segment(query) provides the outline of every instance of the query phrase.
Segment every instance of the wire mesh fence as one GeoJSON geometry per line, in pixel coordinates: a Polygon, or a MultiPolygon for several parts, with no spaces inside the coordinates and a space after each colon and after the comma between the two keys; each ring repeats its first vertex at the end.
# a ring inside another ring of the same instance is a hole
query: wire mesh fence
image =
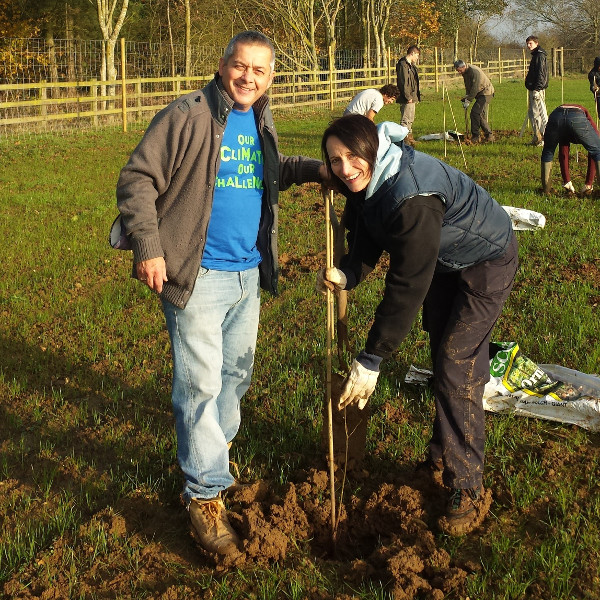
{"type": "MultiPolygon", "coordinates": [[[[57,82],[102,79],[102,67],[106,58],[106,44],[101,40],[85,40],[0,38],[0,83],[33,83],[41,81],[57,82]]],[[[186,55],[184,45],[160,43],[125,41],[125,65],[127,76],[147,78],[156,77],[197,76],[212,73],[216,68],[225,47],[209,46],[191,46],[190,51],[190,73],[185,73],[186,55]]],[[[394,63],[404,54],[405,48],[391,46],[388,51],[379,55],[373,50],[366,52],[361,49],[343,49],[336,51],[334,70],[385,67],[390,60],[394,63]]],[[[300,54],[296,49],[285,49],[277,54],[277,70],[285,71],[302,70],[309,71],[317,69],[326,71],[330,68],[327,52],[320,52],[314,57],[300,54]]],[[[523,57],[523,48],[490,48],[460,48],[458,56],[469,62],[495,60],[500,52],[504,59],[517,59],[523,57]]],[[[433,64],[436,56],[440,64],[451,63],[454,59],[453,49],[423,46],[421,50],[421,65],[433,64]]],[[[565,55],[570,59],[566,68],[581,68],[582,60],[590,58],[578,51],[565,50],[565,55]]],[[[120,44],[115,44],[115,63],[119,78],[122,61],[120,44]]]]}
{"type": "MultiPolygon", "coordinates": [[[[115,47],[116,80],[110,81],[105,78],[106,48],[103,41],[20,39],[0,38],[0,139],[44,131],[68,130],[147,120],[158,110],[183,93],[204,86],[212,77],[225,48],[195,46],[190,57],[190,75],[185,75],[185,47],[181,45],[124,41],[115,47]]],[[[279,52],[276,66],[276,77],[270,92],[273,107],[277,109],[306,108],[345,103],[361,89],[381,86],[396,80],[395,64],[406,50],[396,47],[379,56],[356,49],[337,51],[331,69],[327,56],[318,55],[315,70],[306,67],[306,58],[289,51],[279,52]]],[[[523,78],[529,61],[529,53],[520,48],[464,48],[457,54],[461,59],[482,66],[492,78],[523,78]]],[[[449,84],[460,79],[453,67],[454,53],[451,49],[422,47],[419,70],[423,87],[449,84]]],[[[555,75],[573,67],[582,68],[587,57],[572,51],[553,51],[549,58],[555,75]]]]}

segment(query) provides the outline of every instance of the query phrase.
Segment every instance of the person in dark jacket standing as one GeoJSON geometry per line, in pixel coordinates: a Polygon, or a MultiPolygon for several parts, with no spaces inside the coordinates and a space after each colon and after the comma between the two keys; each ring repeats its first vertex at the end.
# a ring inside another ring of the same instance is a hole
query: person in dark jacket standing
{"type": "Polygon", "coordinates": [[[512,288],[518,261],[518,247],[509,216],[491,196],[464,173],[403,143],[407,129],[395,123],[384,122],[377,125],[357,114],[335,120],[322,135],[322,151],[328,169],[347,200],[344,219],[349,229],[349,248],[339,267],[320,270],[317,279],[317,290],[353,289],[376,264],[385,250],[389,256],[389,268],[385,277],[385,288],[363,350],[356,356],[340,396],[339,408],[355,403],[362,409],[375,389],[381,361],[390,357],[408,333],[422,304],[424,329],[428,330],[433,367],[436,412],[426,465],[433,475],[442,473],[443,484],[451,490],[446,511],[439,524],[443,531],[457,536],[472,531],[483,521],[491,503],[491,493],[483,487],[485,424],[482,398],[485,384],[489,379],[489,343],[493,327],[512,288]]]}
{"type": "Polygon", "coordinates": [[[401,90],[396,102],[400,104],[401,110],[401,125],[405,126],[409,131],[407,138],[408,142],[413,143],[412,128],[415,119],[416,105],[421,99],[419,78],[417,66],[420,55],[420,50],[416,45],[412,45],[407,50],[406,56],[400,59],[396,65],[397,79],[397,87],[401,90]]]}
{"type": "Polygon", "coordinates": [[[544,133],[548,117],[545,101],[545,90],[547,89],[549,81],[546,52],[539,45],[538,37],[530,36],[526,40],[526,44],[531,53],[531,58],[528,71],[525,80],[525,86],[529,92],[528,97],[528,115],[533,131],[533,136],[530,144],[536,146],[542,146],[544,133]]]}
{"type": "Polygon", "coordinates": [[[594,95],[595,102],[596,108],[596,118],[598,119],[600,112],[600,55],[594,59],[593,67],[588,74],[588,78],[590,85],[590,90],[594,95]]]}
{"type": "Polygon", "coordinates": [[[455,70],[462,75],[464,81],[466,94],[460,99],[466,111],[470,103],[475,101],[470,113],[471,127],[471,140],[476,143],[479,142],[480,134],[480,130],[484,130],[484,142],[491,142],[495,140],[490,126],[487,119],[489,105],[494,96],[495,90],[488,76],[478,67],[474,65],[468,64],[461,60],[454,61],[455,70]]]}
{"type": "Polygon", "coordinates": [[[206,87],[179,98],[157,114],[120,174],[117,186],[117,204],[133,250],[133,276],[160,295],[170,337],[173,362],[172,400],[177,438],[177,456],[184,478],[182,499],[189,512],[192,533],[206,551],[219,555],[233,555],[239,550],[239,540],[227,517],[221,494],[235,482],[229,470],[229,446],[240,427],[240,400],[250,385],[259,320],[260,286],[275,293],[277,286],[277,228],[278,192],[294,184],[322,180],[327,171],[320,161],[298,156],[290,158],[279,154],[277,136],[266,93],[274,77],[275,53],[271,41],[260,32],[248,31],[236,35],[227,46],[214,79],[206,87]]]}

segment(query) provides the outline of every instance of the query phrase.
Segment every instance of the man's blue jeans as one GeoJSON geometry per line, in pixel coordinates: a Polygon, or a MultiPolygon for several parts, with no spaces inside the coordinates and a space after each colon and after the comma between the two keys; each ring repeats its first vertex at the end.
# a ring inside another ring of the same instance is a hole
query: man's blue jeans
{"type": "Polygon", "coordinates": [[[553,110],[549,117],[544,138],[544,145],[541,158],[541,162],[552,162],[557,145],[567,145],[574,143],[583,145],[593,160],[600,161],[600,138],[582,110],[575,108],[566,108],[561,106],[553,110]]]}
{"type": "Polygon", "coordinates": [[[186,505],[194,498],[212,499],[235,481],[229,471],[229,458],[228,445],[237,433],[240,423],[240,402],[250,383],[253,367],[259,317],[260,299],[259,272],[257,268],[238,272],[215,271],[201,268],[189,301],[183,310],[163,300],[163,309],[171,341],[173,362],[173,383],[172,396],[178,447],[178,460],[185,479],[182,497],[186,505]]]}

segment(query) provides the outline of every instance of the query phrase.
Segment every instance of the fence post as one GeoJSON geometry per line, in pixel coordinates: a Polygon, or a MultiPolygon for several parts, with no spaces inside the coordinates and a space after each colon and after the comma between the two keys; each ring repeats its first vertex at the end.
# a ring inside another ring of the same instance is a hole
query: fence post
{"type": "Polygon", "coordinates": [[[97,115],[98,107],[97,97],[98,95],[97,80],[93,79],[90,83],[91,96],[92,100],[91,102],[92,112],[93,113],[92,118],[92,123],[96,128],[98,125],[98,113],[97,115]]]}
{"type": "Polygon", "coordinates": [[[47,95],[46,80],[42,80],[40,83],[40,90],[39,95],[41,103],[40,104],[40,115],[45,118],[47,115],[47,110],[46,103],[47,95]]]}
{"type": "Polygon", "coordinates": [[[330,44],[329,49],[329,77],[330,87],[329,85],[330,91],[330,110],[333,111],[334,107],[334,61],[335,59],[333,51],[333,48],[330,44]]]}
{"type": "Polygon", "coordinates": [[[439,66],[438,61],[438,48],[434,46],[434,73],[435,87],[436,93],[439,92],[439,75],[438,70],[439,66]]]}
{"type": "Polygon", "coordinates": [[[294,104],[295,106],[296,100],[296,73],[295,68],[292,73],[292,104],[294,104]]]}
{"type": "Polygon", "coordinates": [[[564,103],[564,47],[560,47],[560,65],[561,85],[561,104],[564,103]]]}
{"type": "Polygon", "coordinates": [[[125,45],[125,38],[121,37],[120,41],[121,51],[121,84],[122,110],[123,132],[127,132],[127,105],[126,82],[126,68],[125,45]]]}
{"type": "Polygon", "coordinates": [[[138,78],[135,84],[136,95],[137,117],[137,121],[141,120],[142,114],[142,82],[141,78],[138,78]]]}
{"type": "Polygon", "coordinates": [[[522,52],[523,56],[523,77],[525,80],[526,76],[526,59],[525,50],[524,48],[522,52]]]}
{"type": "Polygon", "coordinates": [[[501,52],[501,47],[498,47],[498,61],[499,79],[499,83],[502,83],[502,71],[501,52]]]}

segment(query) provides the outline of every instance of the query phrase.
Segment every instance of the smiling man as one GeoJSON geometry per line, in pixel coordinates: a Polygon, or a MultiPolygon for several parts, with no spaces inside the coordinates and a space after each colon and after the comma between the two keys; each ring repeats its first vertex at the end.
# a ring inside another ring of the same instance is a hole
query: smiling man
{"type": "Polygon", "coordinates": [[[214,79],[204,88],[183,96],[157,114],[120,175],[117,187],[117,204],[133,249],[133,276],[160,295],[170,337],[173,361],[172,395],[178,446],[178,460],[184,476],[182,498],[189,511],[192,533],[205,550],[222,556],[237,552],[240,541],[227,518],[221,494],[235,482],[229,470],[229,448],[241,422],[240,402],[250,383],[256,343],[261,287],[275,294],[278,280],[277,247],[278,193],[291,185],[321,180],[326,171],[321,162],[301,156],[285,157],[278,153],[278,141],[266,92],[273,81],[275,56],[271,41],[260,32],[248,31],[236,35],[228,44],[214,79]]]}

